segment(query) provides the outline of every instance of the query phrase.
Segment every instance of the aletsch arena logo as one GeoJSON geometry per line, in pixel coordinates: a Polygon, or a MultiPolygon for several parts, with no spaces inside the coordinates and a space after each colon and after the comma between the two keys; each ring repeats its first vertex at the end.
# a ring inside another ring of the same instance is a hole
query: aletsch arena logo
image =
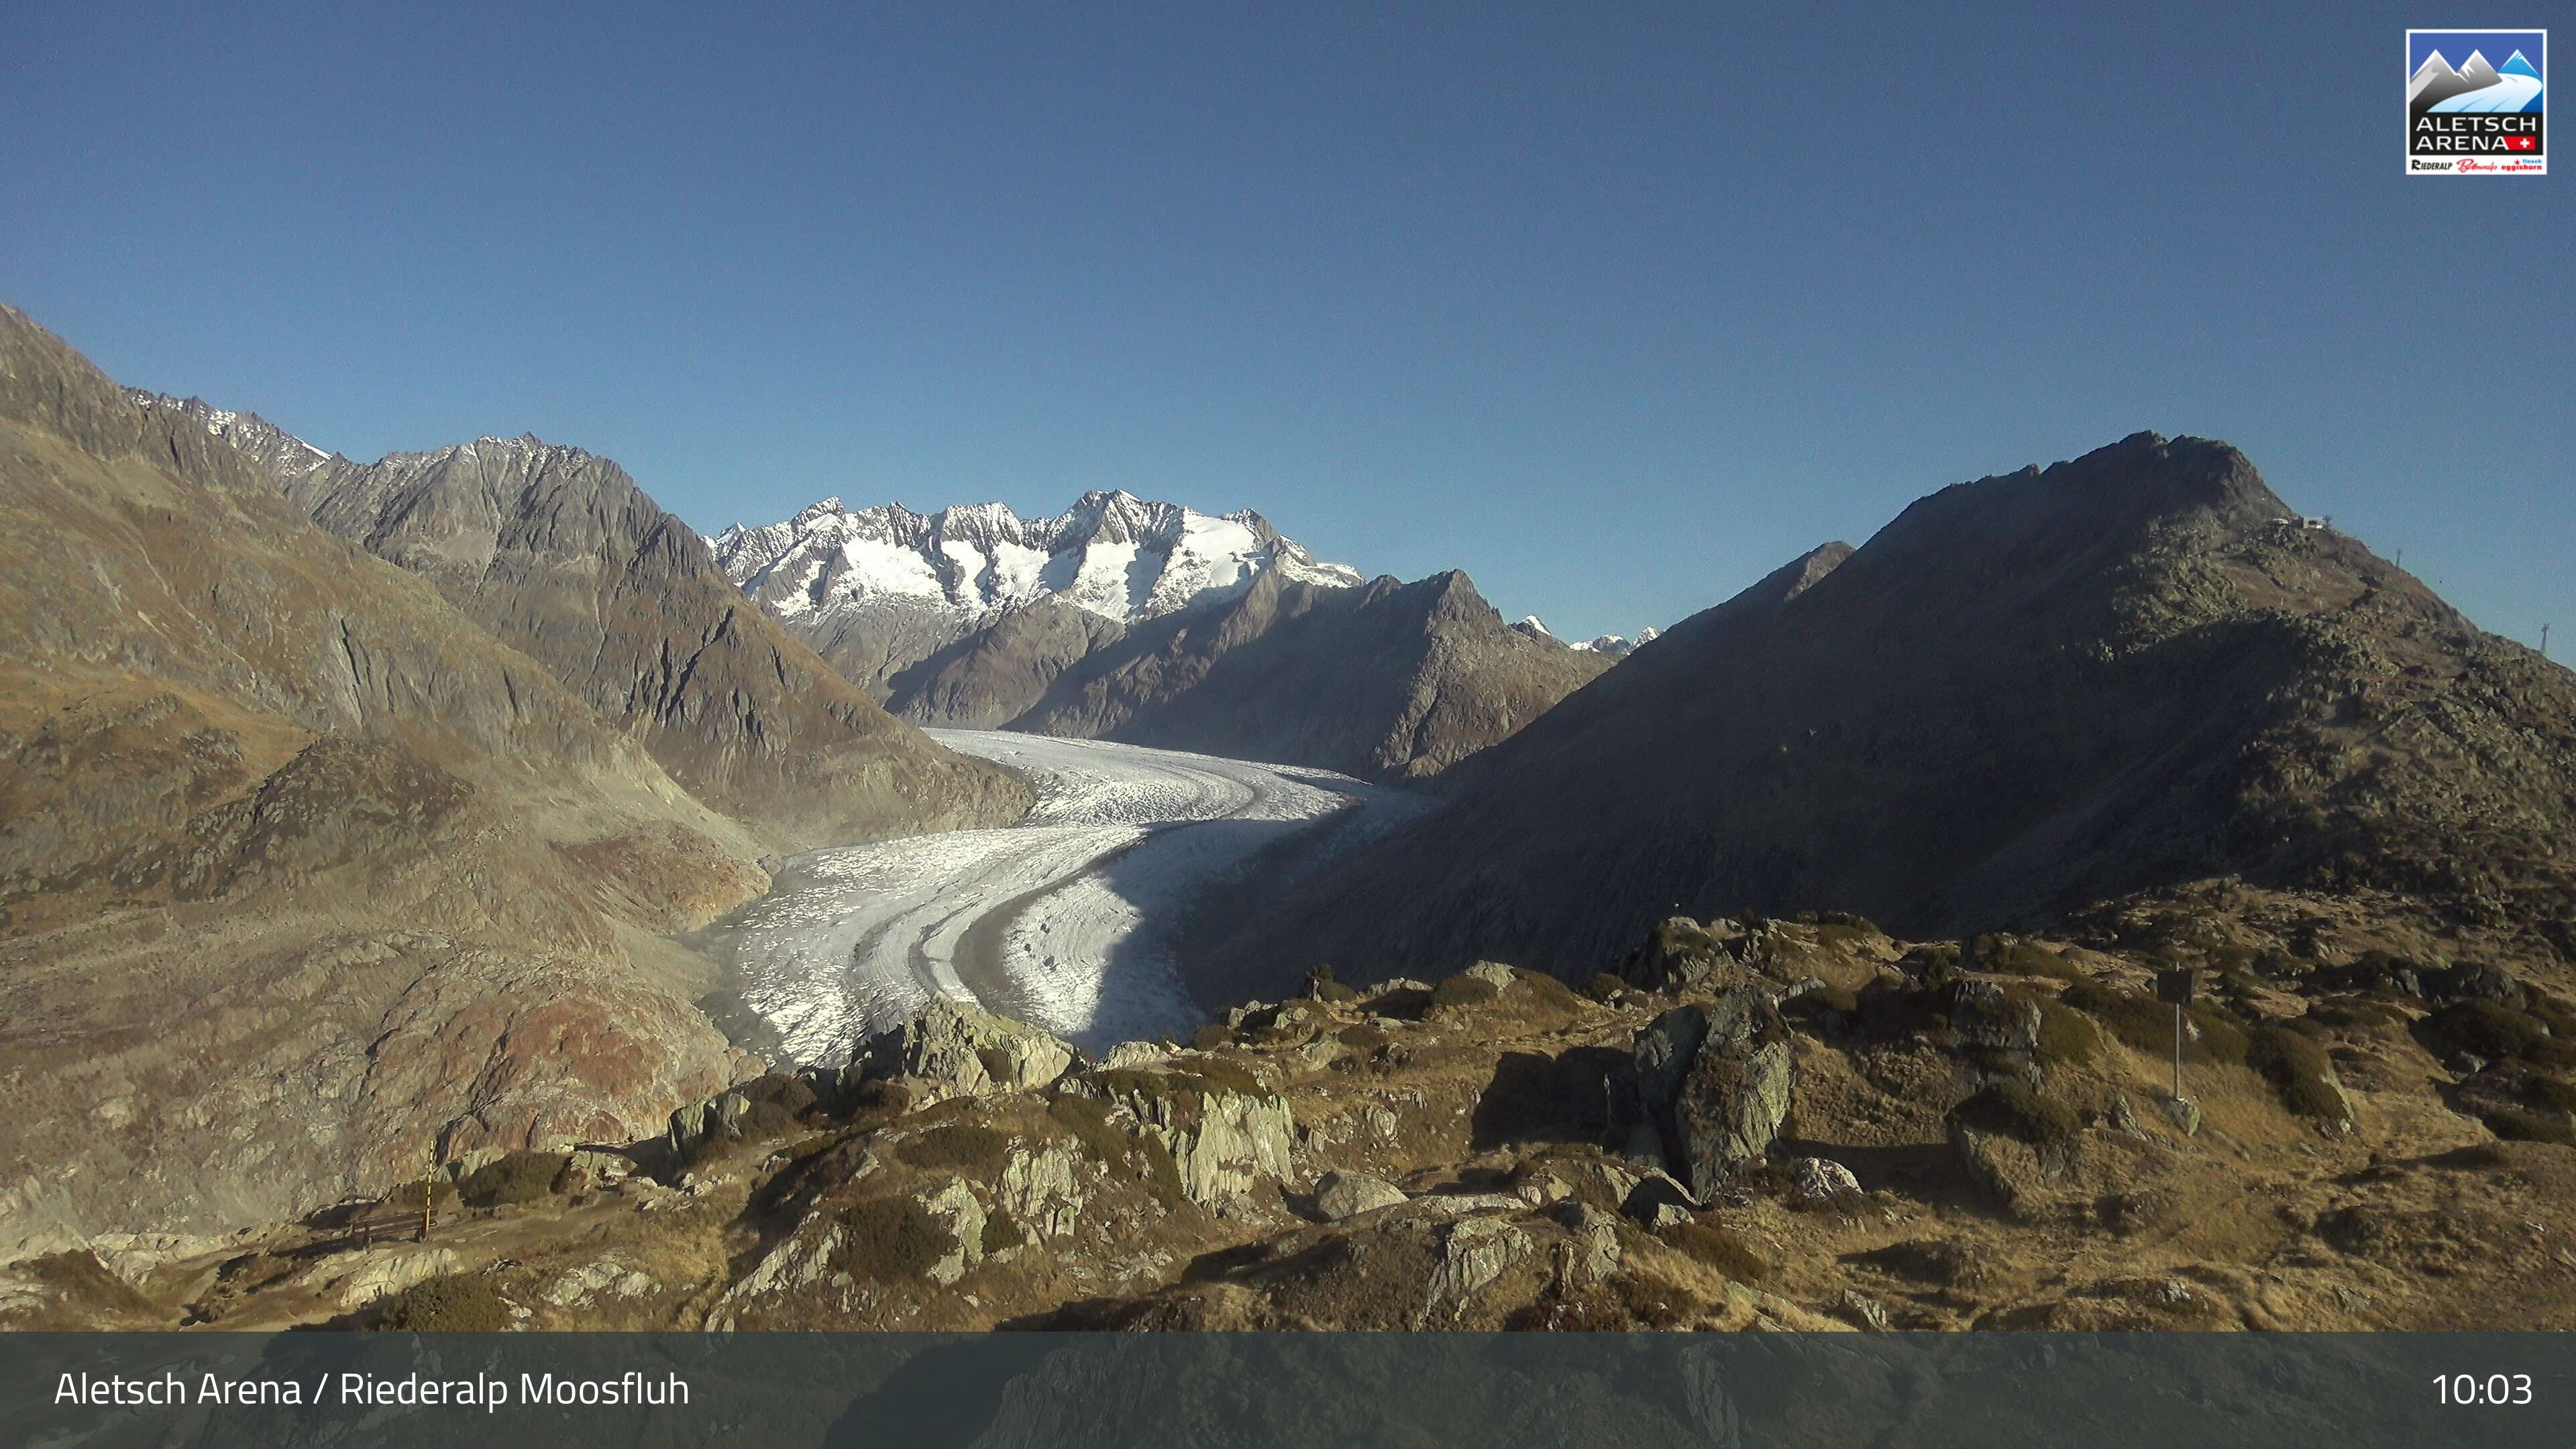
{"type": "Polygon", "coordinates": [[[2407,31],[2407,168],[2410,175],[2545,175],[2545,31],[2407,31]]]}

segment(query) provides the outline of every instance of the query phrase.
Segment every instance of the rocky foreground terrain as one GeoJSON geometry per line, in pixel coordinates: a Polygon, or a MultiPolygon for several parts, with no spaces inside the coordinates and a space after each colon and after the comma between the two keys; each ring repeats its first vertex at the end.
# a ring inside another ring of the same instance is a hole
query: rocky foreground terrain
{"type": "Polygon", "coordinates": [[[2568,1328],[2576,1318],[2576,1001],[2563,970],[2498,965],[2495,933],[2410,927],[2403,901],[2274,892],[2220,879],[2099,908],[2053,935],[1907,944],[1859,920],[1669,922],[1580,993],[1551,976],[1488,963],[1434,985],[1400,980],[1356,991],[1321,977],[1301,999],[1243,1007],[1182,1043],[1127,1044],[1096,1063],[1038,1031],[940,1002],[838,1071],[753,1079],[678,1113],[655,1139],[562,1152],[471,1155],[451,1174],[192,1252],[134,1246],[19,1263],[0,1290],[0,1320],[19,1326],[691,1328],[2080,1329],[2568,1328]],[[2171,1013],[2147,994],[2154,969],[2195,966],[2183,1106],[2169,1096],[2171,1013]],[[426,1241],[361,1242],[350,1224],[416,1218],[426,1193],[437,1217],[426,1241]]]}

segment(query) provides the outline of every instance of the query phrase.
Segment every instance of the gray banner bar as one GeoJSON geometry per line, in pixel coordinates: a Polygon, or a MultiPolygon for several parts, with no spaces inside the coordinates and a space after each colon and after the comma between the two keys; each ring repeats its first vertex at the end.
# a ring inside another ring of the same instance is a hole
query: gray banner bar
{"type": "Polygon", "coordinates": [[[2576,1446],[2576,1338],[2551,1335],[1586,1334],[408,1335],[208,1333],[0,1335],[0,1442],[52,1446],[582,1445],[592,1449],[730,1444],[1020,1449],[1386,1445],[1417,1449],[1537,1449],[1541,1446],[2085,1446],[2334,1446],[2576,1446]]]}

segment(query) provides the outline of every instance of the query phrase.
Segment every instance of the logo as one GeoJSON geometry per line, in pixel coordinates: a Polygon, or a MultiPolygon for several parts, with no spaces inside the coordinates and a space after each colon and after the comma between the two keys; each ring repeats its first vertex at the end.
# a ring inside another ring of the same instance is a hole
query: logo
{"type": "Polygon", "coordinates": [[[2409,175],[2545,175],[2545,31],[2407,31],[2406,164],[2409,175]]]}

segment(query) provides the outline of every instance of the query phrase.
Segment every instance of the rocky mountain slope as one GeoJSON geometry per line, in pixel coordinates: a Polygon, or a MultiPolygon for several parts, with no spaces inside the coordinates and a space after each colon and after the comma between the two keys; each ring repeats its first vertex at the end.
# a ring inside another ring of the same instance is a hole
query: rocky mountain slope
{"type": "Polygon", "coordinates": [[[1382,780],[1422,779],[1507,736],[1612,662],[1622,650],[1575,648],[1507,626],[1460,573],[1408,585],[1315,561],[1253,513],[1220,519],[1119,494],[1090,494],[1058,520],[1023,521],[994,505],[917,516],[897,506],[850,513],[831,500],[766,530],[731,529],[714,542],[731,575],[780,619],[908,719],[941,726],[1015,729],[1317,766],[1382,780]]]}
{"type": "Polygon", "coordinates": [[[1119,492],[1094,491],[1055,518],[1023,519],[999,503],[953,507],[922,516],[897,503],[851,511],[838,498],[824,499],[785,521],[752,529],[737,524],[709,541],[727,576],[847,675],[883,701],[894,695],[901,672],[1010,611],[1049,601],[1119,627],[1240,596],[1264,573],[1330,588],[1361,583],[1357,570],[1320,561],[1249,510],[1220,517],[1119,492]]]}
{"type": "Polygon", "coordinates": [[[2576,675],[2481,630],[2351,537],[2297,527],[2248,460],[2224,443],[2141,434],[2073,461],[1952,487],[1915,503],[1857,552],[1824,551],[1672,630],[1466,768],[1445,806],[1248,927],[1235,943],[1362,972],[1435,970],[1483,955],[1576,971],[1665,914],[1835,904],[1916,932],[1983,928],[2175,882],[2233,874],[2276,885],[2385,886],[2477,919],[2523,921],[2571,949],[2571,862],[2576,862],[2576,675]]]}
{"type": "Polygon", "coordinates": [[[418,575],[504,642],[538,660],[611,722],[633,733],[681,785],[784,849],[1008,822],[1026,807],[1026,793],[1005,775],[938,749],[915,729],[893,720],[734,589],[696,533],[653,502],[617,464],[575,448],[497,437],[367,464],[325,455],[253,417],[148,397],[150,405],[194,420],[241,449],[321,526],[418,575]]]}
{"type": "Polygon", "coordinates": [[[529,656],[507,646],[428,584],[316,527],[245,453],[183,409],[137,405],[69,347],[15,311],[0,308],[0,1075],[20,1105],[0,1122],[0,1253],[131,1229],[214,1234],[417,1175],[434,1151],[625,1137],[738,1070],[730,1048],[643,943],[701,923],[762,890],[761,842],[684,791],[642,746],[529,656]]]}
{"type": "Polygon", "coordinates": [[[1396,980],[1359,992],[1319,979],[1297,1000],[1248,1003],[1181,1043],[1130,1043],[1093,1062],[1038,1030],[938,1001],[841,1070],[753,1079],[672,1115],[667,1131],[619,1150],[471,1156],[429,1187],[438,1220],[425,1241],[364,1242],[348,1224],[422,1200],[357,1201],[197,1252],[117,1244],[0,1269],[0,1323],[45,1326],[975,1330],[1002,1327],[1165,1329],[2562,1329],[2576,1323],[2576,1265],[2557,1244],[2575,1223],[2576,1122],[2563,1038],[2576,1029],[2565,966],[2512,960],[2513,938],[2470,925],[2436,936],[2388,926],[2364,899],[2219,887],[2138,900],[2070,925],[2067,937],[1905,943],[1854,919],[1668,921],[1580,995],[1551,977],[1486,962],[1436,985],[1396,980]],[[2184,962],[2216,985],[2192,1012],[2185,1105],[2168,1096],[2170,1015],[2149,994],[2151,972],[2184,962]]]}

